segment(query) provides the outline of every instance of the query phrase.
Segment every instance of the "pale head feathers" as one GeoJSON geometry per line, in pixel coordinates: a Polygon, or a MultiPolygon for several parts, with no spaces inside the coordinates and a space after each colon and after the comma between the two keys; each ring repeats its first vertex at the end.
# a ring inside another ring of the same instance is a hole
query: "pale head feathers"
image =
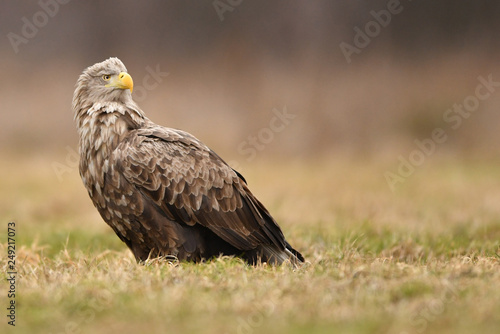
{"type": "Polygon", "coordinates": [[[90,66],[84,70],[77,81],[72,104],[75,119],[78,127],[81,124],[82,118],[91,111],[97,111],[97,104],[106,112],[110,112],[119,111],[123,113],[125,109],[140,116],[145,116],[133,100],[130,90],[126,89],[121,89],[113,87],[107,87],[102,75],[117,75],[121,72],[127,72],[125,65],[117,57],[112,57],[104,61],[90,66]],[[123,108],[115,108],[118,103],[123,108]],[[108,104],[112,110],[106,110],[108,104]]]}

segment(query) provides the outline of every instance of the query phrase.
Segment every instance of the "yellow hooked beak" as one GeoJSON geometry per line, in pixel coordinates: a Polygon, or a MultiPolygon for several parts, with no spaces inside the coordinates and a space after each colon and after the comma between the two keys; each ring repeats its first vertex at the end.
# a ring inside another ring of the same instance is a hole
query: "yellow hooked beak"
{"type": "Polygon", "coordinates": [[[110,83],[104,86],[109,87],[114,87],[122,89],[130,89],[131,94],[133,90],[133,80],[131,76],[127,73],[125,72],[120,72],[117,77],[112,77],[110,83]]]}

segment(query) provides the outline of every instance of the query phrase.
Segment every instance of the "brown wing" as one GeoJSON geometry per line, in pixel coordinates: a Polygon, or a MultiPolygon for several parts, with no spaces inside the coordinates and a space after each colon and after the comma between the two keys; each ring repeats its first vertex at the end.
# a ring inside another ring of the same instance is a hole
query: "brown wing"
{"type": "Polygon", "coordinates": [[[129,183],[159,206],[166,216],[182,224],[191,225],[200,224],[208,228],[234,247],[243,250],[253,249],[259,245],[274,245],[284,250],[286,243],[281,229],[263,206],[248,189],[244,179],[211,150],[194,137],[183,131],[154,126],[150,128],[132,131],[125,141],[120,144],[116,151],[116,167],[129,183]]]}

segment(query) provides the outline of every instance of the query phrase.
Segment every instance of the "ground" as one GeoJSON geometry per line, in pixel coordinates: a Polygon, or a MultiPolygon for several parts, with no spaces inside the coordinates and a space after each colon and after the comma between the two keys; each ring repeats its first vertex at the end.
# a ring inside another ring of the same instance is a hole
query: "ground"
{"type": "Polygon", "coordinates": [[[302,268],[261,266],[251,267],[234,258],[220,258],[200,264],[180,263],[162,260],[137,266],[130,252],[98,215],[87,196],[71,157],[63,155],[24,154],[17,152],[0,161],[0,243],[2,332],[15,333],[381,333],[496,333],[500,327],[500,162],[436,156],[428,159],[392,191],[383,174],[398,169],[398,158],[380,161],[365,157],[340,157],[286,160],[256,159],[250,163],[241,163],[242,171],[253,191],[279,222],[289,242],[304,255],[308,262],[302,268]],[[8,247],[7,230],[9,221],[15,223],[16,271],[15,298],[8,297],[8,247]],[[7,308],[12,299],[16,304],[15,328],[7,324],[7,308]],[[54,166],[66,167],[55,172],[54,166]]]}

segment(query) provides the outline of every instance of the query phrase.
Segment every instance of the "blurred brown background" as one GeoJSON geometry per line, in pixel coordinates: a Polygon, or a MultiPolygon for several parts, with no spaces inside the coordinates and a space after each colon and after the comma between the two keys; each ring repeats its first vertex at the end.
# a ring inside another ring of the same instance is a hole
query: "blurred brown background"
{"type": "Polygon", "coordinates": [[[500,82],[499,50],[500,1],[327,1],[228,1],[69,1],[43,0],[39,1],[1,1],[0,6],[1,56],[0,107],[0,148],[4,155],[16,152],[66,152],[66,145],[77,148],[77,138],[71,108],[71,101],[75,83],[83,68],[115,55],[124,62],[135,81],[135,95],[147,115],[155,122],[191,132],[226,158],[243,164],[257,153],[256,157],[277,156],[291,159],[340,153],[377,157],[387,156],[396,163],[398,154],[407,155],[415,147],[414,140],[428,138],[436,127],[446,130],[449,139],[437,148],[440,154],[493,157],[499,155],[500,87],[486,99],[455,130],[442,118],[448,109],[474,94],[480,76],[500,82]],[[365,44],[347,59],[341,48],[342,42],[355,47],[356,38],[365,44]],[[294,117],[282,124],[272,119],[285,108],[294,117]],[[158,69],[163,73],[155,78],[150,73],[158,69]],[[358,36],[358,29],[373,36],[358,36]]]}

